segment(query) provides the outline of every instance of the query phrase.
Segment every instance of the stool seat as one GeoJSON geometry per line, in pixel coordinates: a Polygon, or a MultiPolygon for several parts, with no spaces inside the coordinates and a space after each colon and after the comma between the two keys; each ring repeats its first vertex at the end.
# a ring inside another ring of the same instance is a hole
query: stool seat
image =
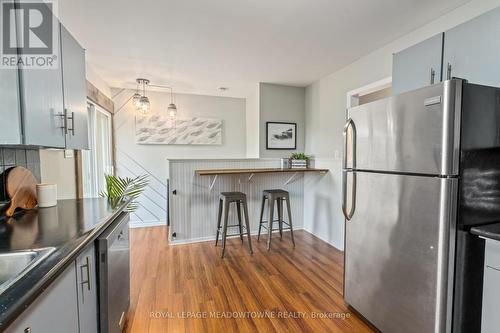
{"type": "Polygon", "coordinates": [[[263,192],[263,196],[267,197],[272,196],[276,198],[284,197],[288,197],[289,196],[289,192],[281,189],[271,189],[267,190],[264,190],[263,192]]]}
{"type": "Polygon", "coordinates": [[[241,192],[221,192],[219,196],[220,199],[225,199],[231,201],[241,200],[245,200],[246,198],[246,194],[241,192]]]}

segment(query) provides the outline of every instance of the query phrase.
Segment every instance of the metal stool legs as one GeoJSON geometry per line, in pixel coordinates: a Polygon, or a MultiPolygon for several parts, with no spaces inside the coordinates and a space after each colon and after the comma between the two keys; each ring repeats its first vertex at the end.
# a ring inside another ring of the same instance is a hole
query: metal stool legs
{"type": "Polygon", "coordinates": [[[259,222],[258,234],[257,241],[259,241],[260,237],[261,230],[263,217],[264,211],[265,206],[266,198],[264,195],[262,198],[262,202],[261,206],[259,222]]]}
{"type": "Polygon", "coordinates": [[[268,231],[267,250],[269,251],[271,246],[272,232],[273,223],[274,209],[274,201],[272,196],[269,196],[268,199],[268,228],[267,226],[268,231]]]}
{"type": "Polygon", "coordinates": [[[219,200],[219,208],[218,210],[216,240],[215,245],[217,246],[220,233],[221,235],[222,248],[221,251],[221,258],[224,257],[226,245],[228,227],[239,227],[239,234],[234,234],[239,236],[243,243],[243,224],[241,206],[243,206],[243,210],[245,221],[245,227],[248,239],[248,245],[250,253],[253,253],[251,242],[250,230],[247,204],[245,194],[238,192],[229,192],[227,193],[221,193],[221,196],[219,200]],[[235,203],[237,211],[238,224],[234,225],[228,225],[230,204],[235,203]]]}
{"type": "Polygon", "coordinates": [[[222,216],[223,206],[223,200],[221,199],[219,199],[219,205],[217,221],[218,221],[217,227],[216,238],[215,246],[219,245],[218,244],[219,235],[221,227],[222,216]]]}
{"type": "Polygon", "coordinates": [[[293,226],[291,212],[290,202],[288,198],[286,201],[287,207],[288,216],[288,220],[291,236],[292,241],[293,245],[294,248],[295,246],[295,244],[293,230],[293,226]]]}
{"type": "Polygon", "coordinates": [[[291,207],[288,192],[283,190],[266,190],[263,194],[260,216],[259,223],[259,227],[257,240],[260,240],[261,229],[266,221],[263,221],[264,210],[266,201],[268,199],[268,210],[267,227],[264,226],[267,230],[268,237],[267,242],[267,250],[270,250],[272,238],[273,223],[278,221],[278,228],[281,240],[283,236],[283,230],[290,230],[293,247],[295,247],[295,244],[293,232],[293,226],[291,212],[291,207]],[[283,216],[284,200],[286,203],[288,218],[288,222],[285,222],[283,216]],[[274,211],[275,201],[277,208],[276,208],[278,217],[277,221],[274,220],[274,211]],[[286,224],[288,227],[284,229],[283,224],[286,224]]]}
{"type": "Polygon", "coordinates": [[[221,258],[225,257],[224,256],[225,249],[226,245],[226,240],[228,223],[229,207],[229,203],[225,198],[223,201],[223,221],[222,230],[223,228],[222,237],[222,243],[221,258]]]}

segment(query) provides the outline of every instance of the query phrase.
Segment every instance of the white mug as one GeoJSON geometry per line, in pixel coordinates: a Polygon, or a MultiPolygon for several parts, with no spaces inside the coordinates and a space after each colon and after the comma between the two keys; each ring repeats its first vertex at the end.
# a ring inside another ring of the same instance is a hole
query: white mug
{"type": "Polygon", "coordinates": [[[41,184],[37,184],[36,189],[37,189],[37,193],[38,207],[42,208],[47,207],[52,207],[57,205],[57,186],[56,184],[48,183],[43,183],[41,184]]]}

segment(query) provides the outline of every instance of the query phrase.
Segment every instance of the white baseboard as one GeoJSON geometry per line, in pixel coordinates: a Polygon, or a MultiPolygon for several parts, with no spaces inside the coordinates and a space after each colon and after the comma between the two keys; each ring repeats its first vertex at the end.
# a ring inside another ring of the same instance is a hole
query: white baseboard
{"type": "Polygon", "coordinates": [[[132,221],[129,223],[129,227],[132,228],[153,227],[156,226],[162,226],[166,225],[166,222],[164,221],[132,221]]]}
{"type": "MultiPolygon", "coordinates": [[[[215,235],[213,236],[209,236],[205,237],[195,238],[184,240],[173,240],[171,239],[171,235],[169,235],[169,244],[172,245],[178,245],[196,243],[211,241],[215,241],[215,235]]],[[[258,235],[258,230],[250,232],[251,236],[255,236],[258,235]]],[[[294,231],[303,230],[302,226],[295,228],[294,226],[294,231]]],[[[240,236],[230,236],[232,237],[227,237],[230,238],[235,238],[240,236]]],[[[279,233],[278,229],[277,231],[273,231],[273,233],[279,233]]]]}
{"type": "Polygon", "coordinates": [[[323,241],[328,244],[332,246],[336,249],[342,252],[345,250],[339,248],[334,244],[328,240],[321,236],[317,234],[306,228],[303,228],[303,230],[309,233],[323,241]]]}

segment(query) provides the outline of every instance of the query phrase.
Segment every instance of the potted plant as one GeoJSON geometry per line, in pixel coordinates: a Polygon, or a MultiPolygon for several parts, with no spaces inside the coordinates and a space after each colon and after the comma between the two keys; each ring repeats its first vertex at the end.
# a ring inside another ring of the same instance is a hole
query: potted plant
{"type": "Polygon", "coordinates": [[[100,193],[100,197],[107,197],[111,205],[117,205],[127,198],[131,198],[132,199],[127,208],[129,212],[134,212],[140,207],[136,199],[142,194],[149,182],[148,175],[144,175],[133,178],[123,178],[111,175],[105,175],[106,185],[106,190],[100,193]]]}
{"type": "Polygon", "coordinates": [[[308,168],[309,166],[310,156],[307,155],[301,152],[297,153],[293,153],[290,157],[291,163],[291,168],[308,168]]]}

